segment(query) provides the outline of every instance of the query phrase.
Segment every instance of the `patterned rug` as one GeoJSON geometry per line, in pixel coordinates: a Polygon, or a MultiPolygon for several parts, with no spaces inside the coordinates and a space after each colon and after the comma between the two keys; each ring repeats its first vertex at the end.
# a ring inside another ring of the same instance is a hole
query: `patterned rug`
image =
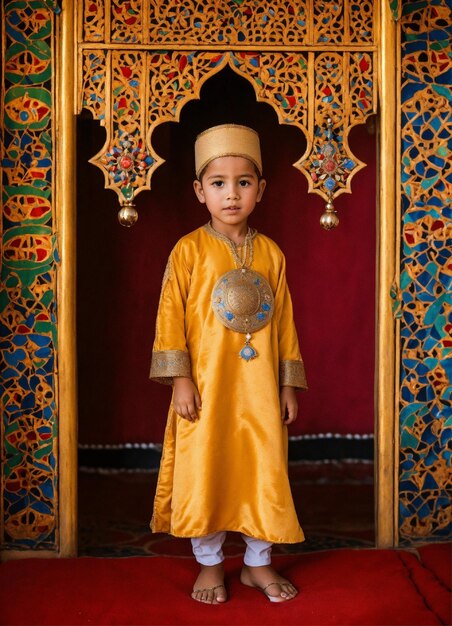
{"type": "MultiPolygon", "coordinates": [[[[342,548],[368,548],[374,545],[373,464],[369,462],[351,461],[331,461],[327,462],[290,462],[289,469],[294,499],[300,521],[306,536],[305,542],[291,545],[275,545],[273,551],[275,555],[302,553],[342,548]]],[[[150,533],[149,526],[157,476],[157,472],[93,472],[81,471],[79,478],[79,555],[84,556],[104,556],[117,557],[140,556],[172,556],[192,558],[190,540],[150,533]]],[[[224,548],[227,557],[243,555],[243,541],[237,533],[229,533],[224,548]]]]}

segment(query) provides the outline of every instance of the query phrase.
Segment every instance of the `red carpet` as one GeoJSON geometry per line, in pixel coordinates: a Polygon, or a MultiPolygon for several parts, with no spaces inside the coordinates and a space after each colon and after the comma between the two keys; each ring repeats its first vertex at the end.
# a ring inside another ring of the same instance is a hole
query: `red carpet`
{"type": "Polygon", "coordinates": [[[445,588],[451,591],[451,570],[452,566],[451,562],[452,552],[452,545],[437,545],[433,544],[424,546],[420,549],[422,562],[440,582],[445,588]]]}
{"type": "Polygon", "coordinates": [[[410,573],[410,577],[413,584],[422,595],[426,606],[434,610],[441,623],[447,625],[452,623],[451,608],[451,553],[450,546],[437,546],[434,545],[421,548],[421,568],[417,563],[413,564],[406,554],[400,552],[400,557],[410,573]]]}
{"type": "MultiPolygon", "coordinates": [[[[165,557],[105,558],[87,558],[60,560],[26,560],[5,562],[0,569],[0,606],[1,624],[11,625],[84,624],[178,625],[182,624],[205,625],[328,625],[395,625],[426,626],[449,623],[450,594],[446,590],[447,579],[443,581],[434,573],[437,567],[445,572],[450,551],[446,544],[427,547],[427,566],[412,551],[344,550],[276,557],[274,565],[302,590],[297,599],[284,605],[270,604],[260,592],[242,586],[238,581],[241,560],[235,557],[225,560],[230,601],[221,607],[196,604],[188,595],[197,566],[190,559],[165,557]]],[[[424,547],[419,550],[422,559],[424,547]]]]}

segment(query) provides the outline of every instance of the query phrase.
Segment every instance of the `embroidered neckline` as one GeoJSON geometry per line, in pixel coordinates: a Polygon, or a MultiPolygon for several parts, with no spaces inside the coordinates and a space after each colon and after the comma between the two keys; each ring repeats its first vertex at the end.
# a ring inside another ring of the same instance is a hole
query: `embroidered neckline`
{"type": "MultiPolygon", "coordinates": [[[[215,230],[212,225],[210,221],[202,227],[210,235],[229,244],[229,242],[233,243],[237,248],[241,248],[245,244],[245,240],[243,243],[237,244],[227,236],[215,230]]],[[[258,235],[258,231],[253,228],[249,227],[248,226],[251,240],[254,240],[257,235],[258,235]]]]}

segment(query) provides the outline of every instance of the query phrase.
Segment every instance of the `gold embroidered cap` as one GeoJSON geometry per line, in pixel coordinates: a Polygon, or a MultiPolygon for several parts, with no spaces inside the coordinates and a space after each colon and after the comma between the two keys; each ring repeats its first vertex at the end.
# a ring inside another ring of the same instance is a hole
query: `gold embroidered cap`
{"type": "Polygon", "coordinates": [[[262,174],[262,163],[259,138],[258,133],[249,127],[233,124],[224,124],[212,127],[199,134],[195,143],[195,162],[196,176],[198,177],[205,167],[214,159],[225,156],[240,156],[249,159],[257,168],[260,174],[262,174]]]}

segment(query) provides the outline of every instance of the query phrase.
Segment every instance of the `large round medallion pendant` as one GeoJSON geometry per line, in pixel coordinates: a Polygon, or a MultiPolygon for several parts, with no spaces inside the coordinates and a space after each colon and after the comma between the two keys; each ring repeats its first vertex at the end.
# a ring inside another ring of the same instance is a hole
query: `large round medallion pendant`
{"type": "Polygon", "coordinates": [[[228,328],[241,333],[252,333],[262,328],[270,322],[274,309],[274,295],[268,282],[260,273],[247,269],[235,269],[221,276],[213,288],[211,300],[213,310],[217,318],[228,328]]]}

